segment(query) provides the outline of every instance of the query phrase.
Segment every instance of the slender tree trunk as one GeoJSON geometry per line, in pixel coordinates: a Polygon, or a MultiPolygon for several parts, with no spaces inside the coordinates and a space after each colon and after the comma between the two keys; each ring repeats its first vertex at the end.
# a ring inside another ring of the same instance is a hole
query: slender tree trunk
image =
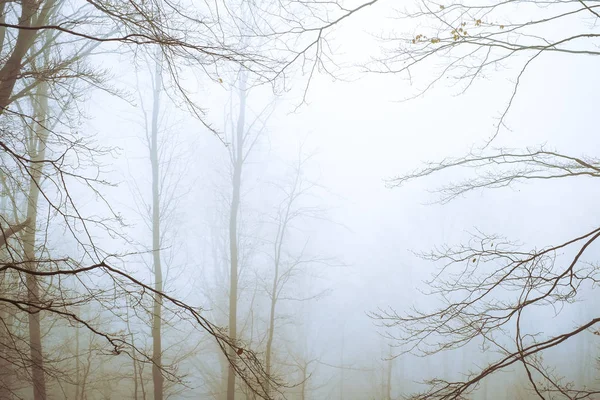
{"type": "MultiPolygon", "coordinates": [[[[138,369],[136,357],[132,357],[133,374],[134,392],[134,400],[138,400],[138,369]]],[[[135,337],[133,332],[131,329],[130,319],[129,312],[131,306],[128,300],[126,299],[127,304],[126,317],[126,324],[128,333],[132,344],[135,344],[135,337]]]]}
{"type": "Polygon", "coordinates": [[[80,380],[81,391],[80,398],[82,399],[86,399],[86,388],[89,375],[92,364],[93,353],[91,351],[91,346],[93,338],[93,334],[90,334],[87,349],[88,349],[85,366],[84,367],[82,376],[80,380]]]}
{"type": "MultiPolygon", "coordinates": [[[[221,240],[215,225],[211,225],[211,236],[214,240],[211,240],[211,251],[213,262],[217,269],[215,276],[215,283],[217,286],[227,281],[227,272],[230,267],[229,262],[224,259],[223,255],[228,254],[226,249],[228,242],[226,239],[221,240]]],[[[219,351],[218,354],[218,358],[220,370],[220,377],[216,391],[218,394],[218,400],[225,400],[227,393],[227,380],[229,364],[227,356],[223,352],[219,351]]],[[[228,301],[228,299],[216,299],[212,299],[217,302],[228,301]]]]}
{"type": "MultiPolygon", "coordinates": [[[[275,322],[275,317],[276,305],[278,300],[279,280],[279,276],[281,261],[281,257],[284,240],[287,232],[287,228],[291,220],[291,213],[292,207],[296,198],[296,191],[298,190],[300,178],[300,170],[298,170],[295,179],[293,187],[287,198],[287,203],[285,206],[285,212],[281,215],[274,244],[274,274],[271,299],[269,325],[266,349],[266,373],[270,378],[272,366],[272,344],[274,336],[275,322]]],[[[271,386],[267,386],[267,392],[268,394],[271,386]]]]}
{"type": "MultiPolygon", "coordinates": [[[[151,149],[152,181],[152,242],[155,288],[158,293],[162,293],[163,289],[163,279],[160,252],[160,192],[159,181],[160,177],[159,170],[158,139],[158,120],[160,108],[160,96],[162,81],[162,67],[158,58],[156,62],[154,85],[150,151],[151,149]]],[[[162,309],[162,300],[161,295],[155,293],[153,312],[152,334],[153,342],[152,370],[154,389],[154,400],[163,400],[163,377],[161,372],[162,364],[161,317],[162,309]]]]}
{"type": "MultiPolygon", "coordinates": [[[[37,208],[40,191],[39,186],[44,163],[34,162],[31,168],[27,209],[27,219],[29,223],[23,234],[23,245],[24,257],[27,264],[27,268],[33,271],[37,269],[35,250],[37,213],[37,208]]],[[[46,387],[43,354],[41,338],[40,313],[36,306],[31,306],[28,317],[29,327],[30,351],[32,366],[33,394],[34,400],[46,400],[46,387]]],[[[36,161],[44,160],[48,135],[46,128],[48,108],[48,86],[46,82],[41,82],[37,88],[36,94],[33,99],[37,124],[31,135],[35,136],[33,141],[35,148],[29,149],[31,158],[36,161]]],[[[32,304],[39,304],[39,288],[37,279],[34,275],[28,274],[26,280],[28,301],[32,304]]]]}
{"type": "Polygon", "coordinates": [[[140,383],[140,388],[142,395],[142,400],[146,400],[147,397],[146,392],[145,384],[144,379],[143,369],[143,365],[140,361],[140,363],[138,363],[138,367],[140,383]]]}
{"type": "Polygon", "coordinates": [[[400,393],[404,393],[408,392],[407,384],[405,378],[405,359],[402,357],[398,359],[397,364],[398,369],[397,376],[399,376],[400,377],[395,380],[399,383],[399,389],[398,389],[400,393]]]}
{"type": "MultiPolygon", "coordinates": [[[[11,355],[4,357],[0,357],[0,393],[4,392],[9,393],[15,389],[15,386],[17,374],[15,370],[15,365],[10,361],[11,355]]],[[[0,310],[0,339],[0,343],[9,343],[14,337],[14,329],[13,324],[15,311],[3,306],[0,310]]],[[[20,284],[14,277],[4,276],[0,285],[0,292],[9,293],[11,287],[14,288],[20,284]]],[[[1,193],[0,212],[3,215],[7,215],[7,206],[8,194],[1,193]]],[[[0,246],[0,256],[4,260],[5,253],[5,249],[0,246]]],[[[0,172],[0,180],[4,181],[1,170],[0,172]]],[[[9,191],[8,187],[3,185],[3,190],[9,191]]],[[[12,349],[11,353],[17,349],[12,349]]]]}
{"type": "MultiPolygon", "coordinates": [[[[137,360],[133,359],[132,358],[133,364],[133,370],[134,390],[134,400],[138,400],[138,375],[137,364],[137,360]]],[[[132,344],[134,338],[132,333],[131,332],[131,336],[132,344]]]]}
{"type": "MultiPolygon", "coordinates": [[[[283,218],[279,224],[275,242],[274,266],[275,268],[272,288],[269,321],[269,327],[266,346],[265,369],[267,376],[271,377],[272,361],[272,345],[274,336],[276,307],[278,299],[279,273],[281,260],[281,256],[284,238],[290,217],[290,212],[294,199],[296,185],[290,195],[283,218]]],[[[270,394],[270,385],[267,385],[267,394],[270,394]]],[[[297,185],[298,176],[295,180],[297,185]]]]}
{"type": "MultiPolygon", "coordinates": [[[[240,97],[240,101],[238,118],[236,130],[236,138],[235,142],[232,186],[233,186],[229,226],[230,256],[230,282],[229,305],[229,336],[234,342],[237,338],[237,308],[238,286],[238,253],[237,230],[238,224],[237,220],[239,211],[240,199],[241,179],[243,163],[243,151],[245,124],[246,100],[246,74],[242,71],[240,74],[240,85],[239,89],[240,97]]],[[[227,390],[227,400],[235,400],[235,371],[232,365],[229,365],[228,371],[227,390]]],[[[230,363],[234,363],[237,357],[235,349],[230,349],[230,363]]]]}
{"type": "Polygon", "coordinates": [[[302,370],[302,374],[301,393],[301,400],[306,400],[306,388],[307,378],[308,380],[307,372],[308,364],[305,363],[303,366],[302,370]]]}
{"type": "Polygon", "coordinates": [[[75,351],[76,371],[76,380],[75,378],[76,385],[76,389],[75,400],[79,400],[80,380],[81,375],[80,368],[80,332],[79,327],[76,327],[75,330],[76,347],[75,351]]]}
{"type": "MultiPolygon", "coordinates": [[[[272,346],[274,334],[275,320],[275,314],[277,298],[277,286],[279,275],[279,263],[276,259],[275,266],[275,271],[273,280],[271,302],[270,306],[269,325],[268,335],[267,340],[266,346],[265,369],[266,373],[270,378],[271,370],[271,366],[272,346]]],[[[270,385],[267,385],[267,393],[269,393],[270,385]]]]}
{"type": "MultiPolygon", "coordinates": [[[[233,193],[230,214],[229,232],[230,242],[230,283],[229,306],[229,335],[232,340],[235,340],[237,336],[237,303],[238,257],[237,232],[237,215],[239,207],[239,202],[240,190],[239,186],[241,171],[237,164],[234,168],[233,189],[233,193]]],[[[227,400],[234,400],[235,396],[235,372],[232,365],[229,365],[228,371],[227,390],[227,400]]],[[[235,349],[231,349],[230,354],[230,362],[234,362],[236,357],[235,349]]]]}
{"type": "Polygon", "coordinates": [[[386,382],[386,400],[391,400],[392,398],[392,376],[393,364],[394,360],[391,358],[392,354],[392,352],[391,347],[390,347],[388,355],[389,359],[387,362],[387,371],[386,382]]]}

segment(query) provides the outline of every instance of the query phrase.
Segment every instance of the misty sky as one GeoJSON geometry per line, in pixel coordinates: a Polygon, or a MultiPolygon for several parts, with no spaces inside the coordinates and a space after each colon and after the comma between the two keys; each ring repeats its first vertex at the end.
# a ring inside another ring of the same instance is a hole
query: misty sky
{"type": "MultiPolygon", "coordinates": [[[[269,200],[252,191],[252,184],[268,181],[276,160],[294,160],[299,144],[314,154],[309,175],[327,189],[320,198],[333,224],[319,223],[310,236],[314,250],[340,259],[347,265],[319,271],[324,276],[315,284],[331,290],[330,294],[309,307],[319,329],[314,344],[330,363],[338,362],[339,332],[343,328],[347,343],[355,342],[345,357],[352,362],[369,359],[381,347],[376,328],[365,313],[379,307],[405,310],[421,298],[417,290],[435,269],[435,265],[416,258],[412,251],[426,251],[443,244],[457,244],[475,229],[500,234],[535,247],[563,240],[597,225],[593,210],[599,202],[600,189],[587,183],[585,178],[559,182],[525,184],[489,191],[476,191],[445,205],[433,204],[439,197],[427,191],[469,175],[472,171],[445,173],[391,189],[386,187],[386,180],[420,167],[421,163],[461,155],[484,144],[494,133],[497,122],[513,90],[515,61],[507,61],[497,73],[479,79],[462,95],[462,84],[444,79],[420,97],[403,102],[423,89],[427,71],[421,69],[412,82],[405,76],[363,73],[361,65],[378,52],[376,34],[384,11],[382,5],[344,24],[332,37],[338,63],[352,67],[339,73],[341,80],[321,73],[310,80],[305,105],[301,101],[307,78],[298,72],[291,90],[276,99],[275,111],[267,124],[268,138],[261,145],[261,154],[246,175],[247,200],[252,208],[269,200]]],[[[505,122],[510,129],[503,129],[490,147],[520,148],[545,144],[546,148],[577,154],[599,147],[600,139],[595,133],[595,114],[600,94],[594,88],[598,80],[593,59],[547,54],[531,64],[505,122]]],[[[172,105],[166,105],[174,113],[163,121],[182,144],[178,150],[187,167],[183,183],[193,195],[182,200],[181,231],[186,232],[184,246],[186,267],[202,269],[201,242],[215,202],[218,172],[226,167],[226,149],[215,135],[172,105]]],[[[126,180],[148,178],[148,166],[144,149],[135,145],[141,136],[139,99],[134,99],[135,107],[102,94],[94,94],[87,128],[122,148],[115,177],[126,180]]],[[[207,110],[207,118],[217,131],[222,131],[231,82],[190,81],[196,85],[196,99],[207,110]]],[[[270,88],[263,86],[251,91],[249,106],[257,111],[275,99],[270,88]]],[[[124,184],[114,195],[121,202],[126,216],[130,197],[124,184]]],[[[185,278],[171,289],[183,294],[196,292],[185,278]]],[[[116,78],[124,82],[133,82],[134,70],[116,78]]],[[[140,70],[138,80],[143,85],[148,73],[140,70]]],[[[198,279],[203,275],[197,271],[191,273],[198,279]]]]}

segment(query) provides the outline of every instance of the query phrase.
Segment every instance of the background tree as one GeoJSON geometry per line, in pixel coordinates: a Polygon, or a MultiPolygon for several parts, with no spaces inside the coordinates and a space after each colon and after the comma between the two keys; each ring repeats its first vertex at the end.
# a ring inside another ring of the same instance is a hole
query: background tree
{"type": "MultiPolygon", "coordinates": [[[[215,184],[215,205],[209,209],[209,234],[205,242],[211,248],[204,250],[212,256],[205,262],[213,266],[212,271],[205,268],[202,274],[203,290],[211,307],[212,318],[217,321],[224,321],[223,325],[235,328],[236,338],[240,348],[234,351],[236,358],[238,350],[243,355],[246,346],[258,346],[253,336],[259,329],[255,312],[257,299],[260,295],[258,282],[254,278],[256,252],[261,241],[260,224],[255,218],[254,204],[245,195],[258,188],[245,182],[253,180],[255,171],[252,166],[260,157],[260,145],[273,105],[270,101],[258,113],[247,105],[250,97],[256,93],[248,84],[248,75],[243,71],[238,71],[226,106],[223,139],[227,144],[228,163],[223,166],[220,159],[215,160],[217,167],[215,172],[219,175],[219,179],[215,184]]],[[[230,366],[228,360],[219,356],[217,361],[222,371],[222,376],[215,372],[211,363],[203,362],[202,374],[211,384],[210,394],[219,399],[235,392],[246,392],[245,383],[235,384],[235,377],[230,378],[230,366]],[[232,380],[235,385],[230,389],[232,380]]],[[[266,388],[267,382],[261,382],[266,388]]]]}
{"type": "MultiPolygon", "coordinates": [[[[232,128],[232,139],[229,152],[232,171],[231,183],[232,187],[229,216],[229,259],[230,263],[229,278],[230,282],[229,289],[229,331],[229,335],[234,341],[238,339],[237,318],[239,271],[239,242],[238,222],[241,194],[242,175],[244,164],[258,136],[250,136],[255,133],[246,126],[246,117],[247,81],[248,77],[246,71],[240,71],[238,78],[238,83],[237,87],[239,103],[236,124],[232,128]]],[[[235,381],[235,372],[233,364],[228,367],[227,384],[227,400],[234,400],[236,388],[235,381]]],[[[230,359],[235,360],[237,356],[243,354],[243,348],[230,348],[230,359]]]]}
{"type": "Polygon", "coordinates": [[[269,295],[269,309],[265,353],[265,369],[268,375],[272,376],[274,348],[273,344],[276,337],[276,322],[281,316],[278,310],[282,302],[289,301],[302,302],[318,298],[326,293],[326,290],[306,293],[307,287],[299,285],[302,274],[310,274],[309,268],[326,266],[335,263],[332,259],[311,255],[309,248],[309,239],[305,238],[303,247],[294,250],[292,243],[298,242],[298,232],[302,230],[302,223],[306,224],[309,220],[326,219],[323,210],[311,203],[311,197],[316,197],[318,185],[306,178],[304,168],[311,158],[303,155],[300,148],[298,159],[291,169],[285,185],[276,184],[282,196],[270,222],[273,226],[274,236],[269,242],[272,249],[269,256],[269,260],[272,267],[270,283],[266,278],[265,292],[269,295]]]}
{"type": "MultiPolygon", "coordinates": [[[[204,121],[200,108],[189,99],[179,80],[179,66],[192,64],[215,68],[230,63],[255,72],[281,72],[277,60],[248,51],[221,41],[222,36],[207,28],[207,18],[215,17],[215,24],[228,25],[218,18],[216,9],[203,9],[204,17],[161,2],[118,4],[100,1],[88,2],[80,7],[64,2],[46,1],[2,2],[1,36],[3,65],[0,69],[0,112],[3,134],[0,142],[5,186],[3,193],[18,207],[27,203],[29,215],[38,214],[38,207],[49,211],[46,227],[59,227],[68,232],[79,253],[67,255],[59,249],[51,254],[49,243],[39,247],[34,228],[40,223],[30,218],[23,237],[5,236],[7,255],[0,270],[3,277],[27,281],[28,301],[11,292],[1,299],[4,305],[29,313],[29,321],[35,398],[46,398],[45,374],[49,371],[44,359],[39,323],[40,315],[53,315],[64,323],[82,326],[105,340],[115,354],[126,352],[135,359],[153,362],[145,350],[134,346],[115,324],[108,324],[112,329],[104,329],[100,319],[83,320],[72,307],[90,302],[103,311],[110,310],[122,321],[130,304],[145,309],[143,298],[161,298],[162,293],[141,282],[124,269],[109,265],[108,260],[117,263],[121,256],[102,249],[94,238],[99,234],[120,240],[120,217],[114,214],[106,201],[105,216],[87,215],[72,193],[87,188],[89,195],[104,199],[102,186],[105,182],[97,159],[110,154],[109,149],[94,146],[74,132],[84,91],[92,86],[116,93],[87,57],[94,49],[101,47],[103,51],[119,50],[135,59],[132,49],[156,46],[160,47],[173,96],[179,96],[196,116],[204,121]],[[83,284],[83,292],[73,290],[76,280],[83,284]],[[29,179],[32,184],[24,191],[21,185],[29,179]],[[19,248],[23,244],[21,255],[10,250],[19,248]],[[19,127],[26,127],[24,136],[19,131],[19,127]],[[23,203],[24,195],[29,191],[28,199],[23,203]],[[44,204],[37,205],[37,195],[44,204]]],[[[167,295],[164,301],[215,337],[223,352],[233,343],[224,332],[209,322],[195,308],[167,295]]],[[[257,358],[247,350],[235,371],[264,376],[257,358]]],[[[27,217],[15,215],[11,227],[27,217]]],[[[248,386],[254,389],[260,386],[253,380],[248,386]]],[[[162,373],[174,377],[162,368],[162,373]]],[[[106,351],[100,347],[95,352],[106,351]]]]}

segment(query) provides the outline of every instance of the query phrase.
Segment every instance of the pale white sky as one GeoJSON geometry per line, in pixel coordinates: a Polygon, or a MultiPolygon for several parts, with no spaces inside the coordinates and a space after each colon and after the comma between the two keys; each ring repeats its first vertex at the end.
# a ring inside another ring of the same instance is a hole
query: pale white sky
{"type": "MultiPolygon", "coordinates": [[[[321,330],[333,335],[340,326],[339,319],[346,320],[347,337],[356,343],[346,356],[359,359],[380,345],[362,343],[359,338],[374,334],[375,329],[364,313],[376,307],[388,305],[400,310],[419,297],[411,287],[433,271],[433,266],[415,258],[410,251],[429,250],[435,245],[460,242],[474,228],[506,235],[533,247],[559,242],[598,225],[597,205],[600,200],[600,189],[584,178],[569,181],[537,182],[506,189],[472,193],[447,205],[424,205],[436,198],[425,191],[460,177],[448,174],[408,183],[404,188],[387,189],[383,180],[419,167],[421,161],[461,155],[493,134],[495,124],[509,98],[518,64],[507,62],[502,70],[488,74],[463,95],[442,81],[422,97],[406,102],[398,102],[419,90],[401,76],[350,73],[351,82],[335,81],[329,76],[317,75],[310,84],[307,103],[294,112],[302,89],[302,81],[278,101],[277,109],[269,124],[269,150],[257,162],[247,184],[267,179],[260,174],[270,170],[269,157],[282,158],[295,156],[296,144],[304,140],[307,148],[316,151],[312,172],[333,195],[323,199],[332,219],[349,228],[331,227],[314,232],[314,248],[341,258],[350,265],[344,270],[334,269],[325,274],[331,281],[320,283],[334,291],[312,308],[321,330]]],[[[600,144],[600,137],[597,133],[597,106],[600,102],[599,79],[595,60],[584,56],[552,55],[539,57],[525,74],[517,96],[506,121],[512,131],[502,130],[494,145],[519,148],[545,143],[547,147],[578,155],[582,153],[595,154],[600,144]]],[[[193,186],[193,197],[184,200],[183,228],[188,234],[186,248],[193,254],[185,259],[192,264],[200,248],[195,241],[206,235],[206,219],[215,203],[215,171],[226,171],[226,150],[206,129],[180,112],[171,111],[189,164],[184,183],[193,186]]],[[[134,138],[143,132],[131,122],[139,117],[134,108],[96,92],[87,112],[92,115],[87,127],[113,144],[124,145],[123,157],[115,161],[115,169],[125,178],[124,169],[133,168],[133,174],[143,174],[145,152],[136,147],[134,138]]],[[[388,10],[379,5],[363,15],[349,21],[338,30],[332,43],[339,50],[338,61],[349,64],[358,63],[377,53],[377,43],[364,32],[376,32],[392,21],[380,22],[388,10]]],[[[207,81],[201,83],[196,99],[208,112],[208,117],[217,129],[221,129],[226,92],[218,83],[207,81]]],[[[269,91],[261,89],[258,99],[252,99],[251,106],[257,109],[269,99],[269,91]]],[[[130,200],[126,186],[114,192],[125,207],[130,200]]],[[[132,71],[118,74],[123,81],[131,83],[132,71]]],[[[421,82],[429,71],[420,71],[415,80],[421,82]]],[[[328,357],[337,357],[334,350],[324,349],[328,357]]],[[[248,197],[260,203],[260,193],[248,197]]]]}

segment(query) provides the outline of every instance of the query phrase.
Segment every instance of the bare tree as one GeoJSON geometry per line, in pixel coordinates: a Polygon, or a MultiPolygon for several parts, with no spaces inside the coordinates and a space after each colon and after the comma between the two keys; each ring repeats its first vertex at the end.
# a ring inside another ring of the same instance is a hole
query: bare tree
{"type": "MultiPolygon", "coordinates": [[[[189,194],[184,178],[188,173],[186,160],[189,155],[182,150],[184,143],[174,128],[177,124],[171,116],[174,106],[163,100],[162,54],[158,51],[147,59],[148,70],[152,84],[148,93],[144,92],[142,81],[138,78],[139,103],[143,113],[144,145],[147,149],[151,170],[151,179],[147,183],[150,188],[150,200],[139,183],[146,181],[140,176],[134,176],[131,183],[135,200],[134,210],[143,218],[144,225],[151,232],[151,246],[143,242],[140,246],[142,255],[151,255],[151,261],[147,261],[143,256],[142,261],[152,273],[156,292],[170,292],[178,276],[177,270],[184,272],[182,264],[183,256],[177,257],[185,251],[185,245],[181,241],[179,229],[182,225],[181,216],[182,211],[181,200],[189,194]],[[150,96],[149,104],[144,100],[150,96]]],[[[151,324],[153,362],[152,377],[154,388],[154,398],[167,397],[173,394],[174,387],[164,380],[161,368],[178,369],[178,363],[192,356],[197,346],[184,340],[176,344],[175,336],[168,333],[168,329],[178,329],[171,323],[177,316],[163,313],[161,299],[159,295],[153,300],[151,324]],[[178,349],[180,354],[176,355],[178,349]]]]}
{"type": "Polygon", "coordinates": [[[269,297],[269,310],[265,354],[265,369],[268,375],[272,375],[274,350],[273,346],[277,324],[276,323],[279,313],[277,309],[281,301],[305,301],[318,298],[326,292],[322,291],[307,294],[293,289],[298,287],[297,282],[299,275],[303,273],[308,273],[307,269],[312,266],[322,266],[331,264],[333,260],[308,254],[308,239],[299,250],[295,250],[291,244],[294,240],[294,231],[301,230],[299,223],[305,222],[310,219],[324,219],[323,210],[310,204],[309,197],[316,195],[317,184],[307,179],[303,170],[310,157],[299,154],[298,159],[291,169],[287,184],[276,184],[282,196],[271,221],[274,229],[274,238],[269,241],[272,248],[268,259],[272,265],[272,278],[270,285],[266,285],[265,290],[269,297]]]}
{"type": "MultiPolygon", "coordinates": [[[[247,99],[249,94],[248,81],[248,74],[242,70],[238,74],[237,85],[238,109],[235,122],[231,121],[231,142],[229,146],[229,152],[231,168],[232,193],[230,202],[229,219],[229,309],[228,315],[229,321],[229,333],[232,339],[239,340],[238,323],[238,302],[239,294],[238,290],[240,270],[240,235],[239,228],[242,182],[244,168],[264,129],[270,112],[272,112],[272,104],[267,105],[263,110],[247,122],[247,99]]],[[[235,382],[235,371],[231,365],[228,372],[227,387],[227,400],[234,400],[236,387],[235,382]]],[[[244,352],[242,348],[237,349],[231,348],[230,360],[244,352]]],[[[261,382],[268,395],[268,388],[271,383],[278,385],[275,381],[269,383],[270,377],[267,381],[261,382]]],[[[234,118],[232,113],[229,118],[234,118]]]]}
{"type": "MultiPolygon", "coordinates": [[[[230,266],[229,314],[229,335],[234,341],[237,337],[237,314],[238,280],[238,213],[240,202],[240,192],[241,186],[242,170],[247,153],[244,153],[244,141],[247,137],[245,122],[246,104],[246,88],[247,76],[243,71],[240,75],[239,92],[239,96],[240,102],[239,107],[238,118],[235,135],[235,141],[231,148],[230,156],[232,160],[233,171],[232,182],[232,193],[229,226],[230,266]]],[[[229,367],[227,383],[227,400],[234,400],[235,396],[235,375],[233,365],[229,367]]],[[[238,350],[232,347],[230,357],[234,359],[238,350]]]]}
{"type": "MultiPolygon", "coordinates": [[[[597,391],[587,386],[576,388],[571,383],[565,382],[544,363],[541,356],[545,350],[562,345],[568,339],[594,330],[599,318],[592,318],[568,331],[540,339],[528,332],[527,311],[541,305],[558,309],[577,300],[584,288],[598,279],[597,264],[586,260],[590,247],[600,236],[600,230],[594,229],[582,235],[542,249],[524,250],[522,244],[497,235],[475,232],[469,243],[455,247],[446,246],[421,255],[425,259],[442,263],[444,268],[428,284],[446,305],[432,312],[418,311],[403,315],[390,311],[374,313],[374,317],[387,327],[398,327],[403,334],[394,337],[412,351],[428,354],[462,346],[474,340],[481,339],[497,348],[502,356],[461,382],[432,381],[432,390],[423,395],[433,398],[451,398],[469,393],[487,377],[516,363],[521,363],[526,371],[531,386],[540,398],[559,394],[571,399],[595,395],[597,391]],[[515,338],[512,347],[498,337],[510,326],[515,338]]],[[[499,188],[524,181],[597,176],[599,161],[588,157],[576,157],[540,148],[522,151],[499,149],[430,164],[423,169],[392,181],[396,184],[458,166],[472,167],[476,176],[439,189],[440,201],[446,202],[472,190],[499,188]]]]}
{"type": "MultiPolygon", "coordinates": [[[[425,259],[441,264],[441,268],[428,283],[432,293],[442,305],[432,310],[419,308],[406,312],[382,309],[371,314],[385,328],[401,348],[400,354],[411,352],[426,356],[476,343],[495,350],[495,358],[475,371],[466,372],[464,379],[452,380],[437,378],[428,381],[428,390],[413,397],[421,399],[446,399],[465,398],[496,373],[518,365],[522,366],[532,395],[538,398],[592,398],[599,392],[590,385],[577,385],[564,377],[543,354],[597,331],[598,318],[591,316],[572,328],[545,335],[532,328],[531,311],[543,307],[557,310],[580,299],[583,292],[598,280],[598,268],[590,249],[600,235],[600,230],[583,228],[581,234],[544,247],[528,249],[522,243],[494,234],[476,231],[468,243],[456,246],[444,246],[420,255],[425,259]]],[[[526,182],[599,177],[600,161],[597,157],[569,154],[542,146],[523,149],[493,148],[493,142],[505,126],[506,118],[532,63],[557,54],[576,56],[597,56],[598,33],[594,24],[599,18],[598,5],[583,1],[544,3],[543,7],[516,14],[517,7],[543,5],[539,2],[448,3],[424,1],[398,12],[398,18],[418,28],[404,35],[394,33],[384,38],[384,52],[368,65],[371,71],[389,74],[406,73],[411,79],[424,78],[426,82],[417,95],[422,94],[446,78],[456,79],[462,93],[471,87],[478,78],[490,75],[498,67],[515,64],[514,82],[495,128],[482,147],[464,156],[428,163],[422,168],[389,180],[389,187],[398,187],[410,181],[448,170],[467,170],[470,174],[465,180],[438,187],[439,201],[445,203],[474,191],[507,187],[526,182]],[[440,66],[433,75],[423,76],[418,68],[428,66],[433,60],[440,66]],[[570,28],[548,36],[548,30],[568,20],[570,28]]]]}
{"type": "MultiPolygon", "coordinates": [[[[160,178],[158,146],[158,124],[162,78],[162,64],[160,58],[155,61],[152,116],[151,128],[150,155],[152,170],[152,244],[153,264],[155,288],[157,293],[163,292],[163,275],[161,263],[161,227],[160,204],[160,178]]],[[[163,377],[161,372],[162,362],[162,340],[161,336],[162,314],[162,300],[159,294],[155,298],[153,308],[152,334],[153,340],[153,370],[152,370],[154,389],[154,400],[163,400],[163,377]]]]}

